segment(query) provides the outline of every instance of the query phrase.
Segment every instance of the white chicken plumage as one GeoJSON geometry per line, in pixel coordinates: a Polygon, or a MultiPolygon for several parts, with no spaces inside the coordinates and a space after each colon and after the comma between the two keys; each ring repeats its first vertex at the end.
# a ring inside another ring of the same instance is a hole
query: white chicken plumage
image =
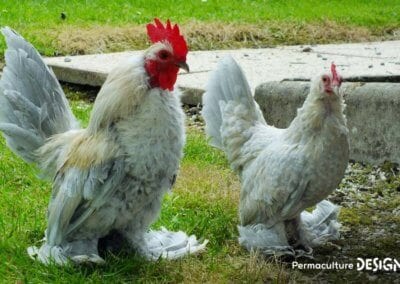
{"type": "Polygon", "coordinates": [[[344,114],[344,103],[339,90],[340,80],[333,67],[331,75],[318,76],[312,80],[310,92],[295,118],[287,129],[279,129],[269,125],[265,121],[258,105],[254,100],[246,79],[241,69],[231,57],[226,57],[219,63],[217,68],[210,77],[203,99],[203,114],[206,124],[206,131],[212,145],[222,149],[226,154],[233,170],[239,174],[241,181],[241,188],[239,210],[241,224],[239,228],[239,243],[249,250],[259,250],[266,254],[287,255],[297,255],[312,252],[311,248],[322,244],[329,240],[337,239],[339,235],[339,225],[337,221],[338,207],[325,199],[340,183],[348,163],[349,153],[348,131],[344,114]],[[304,210],[315,205],[317,207],[310,213],[304,210]]]}
{"type": "MultiPolygon", "coordinates": [[[[110,73],[96,98],[88,127],[81,129],[70,108],[63,92],[54,74],[43,62],[38,52],[17,33],[8,28],[2,28],[8,47],[5,54],[6,64],[0,83],[0,127],[10,148],[28,162],[35,162],[41,167],[43,174],[53,181],[52,195],[48,209],[48,224],[43,245],[39,248],[31,246],[28,250],[30,256],[46,264],[53,262],[62,265],[70,261],[80,263],[85,262],[104,263],[98,252],[98,240],[116,231],[129,243],[130,247],[149,259],[168,258],[172,259],[203,250],[207,242],[200,243],[194,236],[187,236],[184,232],[153,231],[148,228],[159,215],[164,194],[170,190],[177,174],[185,140],[184,119],[178,92],[170,93],[169,88],[160,88],[155,78],[150,78],[146,64],[162,52],[163,56],[172,56],[173,51],[170,42],[157,42],[140,56],[123,62],[110,73]]],[[[161,23],[156,21],[156,26],[160,28],[161,23]]],[[[174,84],[174,77],[168,84],[174,84]]],[[[179,68],[174,65],[174,73],[179,68]]],[[[168,21],[167,28],[172,29],[168,21]]]]}

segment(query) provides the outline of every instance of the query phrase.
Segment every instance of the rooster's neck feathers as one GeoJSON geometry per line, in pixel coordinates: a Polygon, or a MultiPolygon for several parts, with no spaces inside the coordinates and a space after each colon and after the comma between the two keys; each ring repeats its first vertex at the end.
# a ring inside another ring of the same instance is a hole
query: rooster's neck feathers
{"type": "Polygon", "coordinates": [[[110,127],[109,126],[118,120],[124,119],[132,114],[134,109],[143,102],[144,98],[148,92],[147,77],[144,67],[144,57],[133,57],[123,62],[111,71],[97,96],[96,100],[95,100],[88,127],[89,133],[94,134],[99,131],[106,130],[110,127]]]}

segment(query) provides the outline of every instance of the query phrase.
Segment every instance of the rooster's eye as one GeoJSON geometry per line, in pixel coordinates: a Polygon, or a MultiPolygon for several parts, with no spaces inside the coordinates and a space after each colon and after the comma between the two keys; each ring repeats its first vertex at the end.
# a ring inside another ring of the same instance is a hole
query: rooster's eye
{"type": "Polygon", "coordinates": [[[328,79],[325,75],[322,79],[323,82],[327,82],[328,80],[328,79]]]}
{"type": "Polygon", "coordinates": [[[159,58],[163,60],[165,60],[169,57],[169,53],[167,51],[163,50],[159,52],[159,58]]]}

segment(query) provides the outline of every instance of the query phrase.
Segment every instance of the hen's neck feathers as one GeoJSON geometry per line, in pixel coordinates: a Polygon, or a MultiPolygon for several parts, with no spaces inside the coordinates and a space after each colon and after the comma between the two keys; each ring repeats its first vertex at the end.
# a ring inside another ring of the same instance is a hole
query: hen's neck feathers
{"type": "Polygon", "coordinates": [[[332,95],[323,97],[308,95],[302,107],[297,110],[297,115],[290,125],[287,130],[287,138],[298,141],[308,137],[311,139],[320,136],[323,138],[323,132],[327,131],[333,134],[337,132],[347,132],[346,123],[346,119],[343,113],[345,105],[341,96],[332,95]]]}

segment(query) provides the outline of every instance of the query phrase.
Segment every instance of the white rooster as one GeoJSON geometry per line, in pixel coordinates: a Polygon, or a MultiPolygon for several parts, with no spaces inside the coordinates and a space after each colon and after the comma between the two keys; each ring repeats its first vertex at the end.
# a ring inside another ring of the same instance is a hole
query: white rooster
{"type": "Polygon", "coordinates": [[[6,64],[0,83],[0,126],[9,147],[26,161],[38,164],[44,175],[53,181],[52,195],[48,209],[48,224],[43,245],[39,248],[31,247],[27,250],[30,256],[46,264],[53,262],[62,265],[70,261],[78,263],[86,262],[103,263],[98,251],[98,239],[118,235],[123,236],[133,250],[137,251],[149,259],[163,257],[172,259],[203,250],[207,242],[199,243],[194,236],[188,237],[184,232],[149,231],[149,227],[159,215],[164,194],[170,190],[177,174],[185,139],[184,126],[184,115],[177,92],[172,92],[180,67],[188,71],[186,61],[187,45],[177,25],[172,26],[168,20],[165,26],[156,18],[155,25],[147,24],[147,32],[153,44],[142,55],[123,62],[110,73],[96,98],[88,127],[81,129],[70,108],[63,92],[53,72],[45,65],[37,51],[19,35],[9,28],[2,28],[8,47],[5,54],[6,64]]]}
{"type": "Polygon", "coordinates": [[[344,107],[342,96],[339,91],[341,80],[332,64],[331,73],[319,76],[312,80],[310,92],[302,107],[298,111],[296,117],[287,129],[279,129],[269,125],[265,121],[259,107],[253,98],[247,81],[241,69],[231,57],[226,57],[221,61],[209,80],[203,99],[203,115],[206,122],[206,131],[212,145],[222,149],[226,154],[233,170],[239,174],[241,180],[239,242],[249,250],[256,249],[266,254],[288,255],[311,254],[311,248],[332,239],[338,238],[339,225],[337,221],[338,208],[328,201],[324,200],[340,183],[348,163],[349,153],[348,131],[343,113],[344,107]],[[303,210],[315,204],[317,208],[311,213],[303,210]]]}

